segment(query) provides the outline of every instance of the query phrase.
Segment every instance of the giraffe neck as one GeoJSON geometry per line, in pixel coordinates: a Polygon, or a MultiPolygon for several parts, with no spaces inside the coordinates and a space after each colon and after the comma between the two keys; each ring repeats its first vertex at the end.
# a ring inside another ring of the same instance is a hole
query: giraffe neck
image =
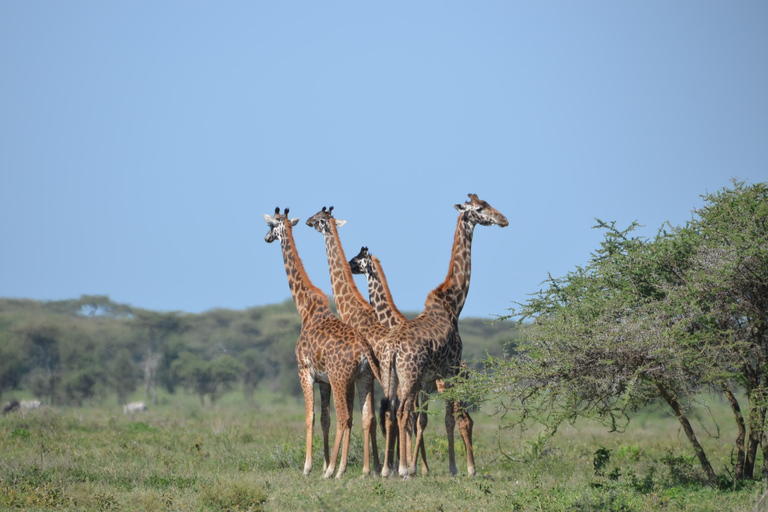
{"type": "Polygon", "coordinates": [[[461,214],[457,223],[452,250],[448,273],[444,281],[435,291],[444,303],[444,307],[458,318],[463,308],[469,290],[471,273],[471,247],[475,224],[469,221],[461,214]]]}
{"type": "Polygon", "coordinates": [[[325,313],[331,313],[327,296],[318,288],[314,286],[306,272],[297,251],[290,224],[288,221],[285,227],[285,235],[281,240],[281,245],[286,273],[290,290],[303,324],[312,316],[320,312],[325,313]]]}
{"type": "Polygon", "coordinates": [[[336,305],[337,312],[342,322],[353,325],[358,324],[361,320],[370,321],[376,317],[370,304],[365,301],[354,282],[349,264],[345,256],[338,234],[337,226],[332,221],[329,232],[324,233],[332,288],[336,305]]]}
{"type": "Polygon", "coordinates": [[[408,320],[397,308],[391,295],[386,278],[378,258],[372,255],[371,260],[373,268],[366,274],[369,291],[369,300],[374,309],[378,322],[390,329],[408,320]]]}

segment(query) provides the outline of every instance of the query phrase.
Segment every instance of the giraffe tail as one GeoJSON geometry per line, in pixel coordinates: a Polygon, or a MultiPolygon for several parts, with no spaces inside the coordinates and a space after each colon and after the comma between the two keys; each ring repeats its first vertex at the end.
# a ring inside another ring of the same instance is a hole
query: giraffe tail
{"type": "Polygon", "coordinates": [[[369,346],[366,342],[365,347],[365,355],[369,363],[369,367],[370,367],[375,378],[382,384],[381,367],[380,361],[376,357],[370,345],[369,346]]]}

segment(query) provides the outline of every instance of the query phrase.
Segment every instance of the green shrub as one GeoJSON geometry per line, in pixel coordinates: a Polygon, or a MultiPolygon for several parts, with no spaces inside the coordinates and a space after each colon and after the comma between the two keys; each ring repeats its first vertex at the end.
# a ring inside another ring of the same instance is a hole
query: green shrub
{"type": "Polygon", "coordinates": [[[219,478],[211,485],[202,486],[201,499],[204,505],[212,509],[225,512],[232,511],[259,511],[264,510],[262,506],[268,497],[267,489],[262,485],[257,485],[247,480],[237,479],[227,479],[219,478]]]}

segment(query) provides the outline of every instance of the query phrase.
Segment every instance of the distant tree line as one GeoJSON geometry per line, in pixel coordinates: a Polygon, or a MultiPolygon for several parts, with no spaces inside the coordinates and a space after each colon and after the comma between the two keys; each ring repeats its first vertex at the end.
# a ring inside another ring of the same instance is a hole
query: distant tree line
{"type": "Polygon", "coordinates": [[[762,475],[768,478],[768,438],[765,431],[768,408],[768,183],[749,185],[735,180],[732,187],[702,196],[705,203],[683,227],[662,226],[653,238],[636,236],[637,222],[623,229],[612,222],[597,222],[605,237],[586,265],[559,277],[550,277],[541,291],[510,312],[524,326],[513,357],[488,357],[483,368],[455,390],[463,397],[478,400],[499,398],[507,418],[513,418],[518,426],[542,425],[551,435],[564,423],[583,417],[596,418],[617,431],[623,428],[636,408],[653,403],[663,404],[675,416],[699,461],[707,480],[713,485],[727,485],[756,476],[759,452],[763,455],[762,475]],[[713,390],[730,403],[737,433],[733,442],[733,467],[718,476],[713,468],[688,416],[703,390],[713,390]]]}
{"type": "MultiPolygon", "coordinates": [[[[158,389],[168,394],[184,389],[197,395],[202,403],[213,403],[225,393],[234,390],[241,391],[250,400],[258,386],[264,386],[273,392],[301,396],[294,351],[300,328],[300,319],[292,300],[277,304],[238,310],[216,309],[198,314],[152,311],[114,302],[107,296],[84,295],[77,299],[54,301],[0,298],[0,395],[22,388],[32,393],[46,404],[80,406],[116,396],[118,404],[124,404],[132,394],[141,389],[148,402],[157,402],[158,389]]],[[[504,346],[513,336],[514,323],[493,323],[480,319],[461,320],[466,353],[481,358],[487,353],[501,356],[504,346]]]]}

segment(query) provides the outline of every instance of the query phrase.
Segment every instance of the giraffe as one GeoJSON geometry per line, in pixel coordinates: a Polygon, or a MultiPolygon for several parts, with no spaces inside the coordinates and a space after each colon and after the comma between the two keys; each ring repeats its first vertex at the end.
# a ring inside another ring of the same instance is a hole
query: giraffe
{"type": "MultiPolygon", "coordinates": [[[[375,312],[379,322],[390,329],[406,322],[407,318],[401,313],[395,304],[389,288],[388,283],[379,259],[370,253],[368,247],[363,246],[357,256],[350,260],[349,264],[352,274],[365,275],[367,282],[369,294],[369,301],[375,312]]],[[[423,441],[423,432],[427,424],[427,415],[419,412],[417,424],[417,437],[414,443],[422,457],[422,474],[425,475],[429,473],[425,448],[423,441]]],[[[385,436],[388,428],[392,427],[385,422],[386,412],[382,411],[380,418],[385,436]]],[[[398,432],[396,430],[392,435],[393,441],[397,439],[398,432]]],[[[388,458],[392,459],[391,452],[388,458]]],[[[388,446],[389,450],[394,446],[388,446]]]]}
{"type": "MultiPolygon", "coordinates": [[[[407,321],[406,317],[401,313],[394,303],[380,260],[369,252],[369,248],[364,246],[358,254],[349,262],[352,273],[366,276],[369,292],[369,300],[375,311],[380,322],[391,329],[407,321]]],[[[417,451],[421,454],[422,462],[422,475],[426,476],[429,472],[425,448],[423,440],[423,433],[428,423],[428,416],[426,412],[428,408],[428,401],[420,407],[425,410],[418,412],[416,427],[416,438],[413,443],[414,449],[414,458],[417,451]]],[[[445,388],[445,382],[441,379],[431,382],[424,382],[424,392],[428,395],[437,390],[441,393],[445,388]]],[[[465,371],[469,368],[462,360],[460,370],[465,371]]],[[[455,413],[450,408],[446,408],[446,415],[455,413]]],[[[382,421],[382,431],[386,428],[382,421]]],[[[385,419],[382,413],[380,419],[385,419]]],[[[415,406],[419,407],[418,401],[415,406]]]]}
{"type": "Polygon", "coordinates": [[[357,330],[341,322],[331,311],[327,296],[311,282],[298,255],[292,229],[298,222],[298,218],[288,219],[289,208],[281,215],[277,207],[274,216],[263,215],[270,229],[265,237],[266,242],[280,241],[289,286],[302,321],[302,325],[295,352],[297,357],[298,369],[305,401],[306,448],[304,475],[309,474],[312,468],[312,434],[314,422],[314,382],[319,384],[321,399],[321,423],[324,441],[324,457],[323,476],[328,479],[333,475],[337,458],[341,446],[341,457],[336,478],[340,478],[346,470],[352,422],[352,412],[354,397],[354,385],[357,381],[361,404],[370,404],[363,408],[363,424],[365,448],[364,455],[363,474],[370,474],[370,456],[368,448],[371,424],[375,433],[375,418],[372,410],[373,396],[373,377],[381,378],[371,348],[357,330]],[[333,396],[337,422],[336,433],[333,450],[329,457],[330,399],[331,392],[333,396]]]}
{"type": "MultiPolygon", "coordinates": [[[[391,331],[389,340],[394,346],[394,367],[398,382],[397,388],[385,387],[386,399],[392,408],[396,407],[400,440],[406,438],[422,381],[428,382],[439,379],[447,380],[461,373],[462,344],[458,329],[458,318],[465,303],[469,288],[471,269],[471,244],[475,226],[479,224],[484,226],[495,225],[502,227],[509,225],[506,217],[476,195],[469,194],[470,201],[455,206],[459,213],[454,239],[448,273],[443,282],[429,293],[422,313],[414,319],[400,325],[391,331]]],[[[472,418],[459,404],[451,401],[446,403],[446,432],[448,439],[449,469],[452,474],[456,474],[453,432],[457,420],[466,449],[467,470],[470,477],[476,473],[472,448],[472,418]]],[[[408,459],[408,444],[401,441],[398,474],[405,478],[415,473],[415,457],[408,459]]]]}
{"type": "MultiPolygon", "coordinates": [[[[338,228],[344,225],[347,221],[334,218],[332,214],[333,207],[324,208],[306,221],[307,225],[315,229],[324,236],[332,287],[338,315],[343,322],[356,328],[364,337],[370,345],[383,371],[380,381],[382,383],[391,378],[391,364],[381,364],[381,361],[389,361],[392,357],[390,347],[385,341],[391,329],[380,322],[373,308],[361,295],[355,283],[338,234],[338,228]]],[[[384,463],[381,470],[381,476],[388,476],[393,453],[392,428],[386,428],[393,420],[391,414],[387,415],[385,410],[385,449],[384,463]]],[[[373,436],[375,440],[375,424],[373,436]]]]}

